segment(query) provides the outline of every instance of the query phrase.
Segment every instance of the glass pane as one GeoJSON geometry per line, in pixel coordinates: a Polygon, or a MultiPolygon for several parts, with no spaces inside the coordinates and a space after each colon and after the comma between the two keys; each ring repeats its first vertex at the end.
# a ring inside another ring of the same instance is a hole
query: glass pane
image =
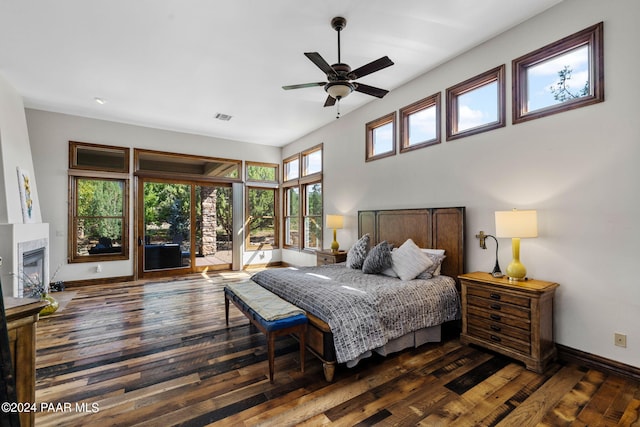
{"type": "Polygon", "coordinates": [[[247,176],[248,180],[255,181],[278,182],[277,171],[277,167],[273,166],[257,165],[247,164],[247,176]]]}
{"type": "Polygon", "coordinates": [[[299,191],[298,187],[293,187],[286,190],[286,201],[287,203],[285,207],[285,216],[299,216],[299,191]]]}
{"type": "Polygon", "coordinates": [[[310,249],[321,250],[321,237],[322,233],[321,220],[322,216],[314,216],[310,217],[305,217],[305,242],[304,249],[310,249]]]}
{"type": "Polygon", "coordinates": [[[291,160],[284,163],[284,181],[288,180],[295,179],[299,178],[299,160],[297,159],[293,159],[295,160],[291,160]]]}
{"type": "Polygon", "coordinates": [[[76,255],[80,256],[114,254],[123,254],[122,242],[123,220],[119,218],[93,218],[81,217],[77,219],[76,237],[77,235],[76,255]]]}
{"type": "Polygon", "coordinates": [[[436,105],[432,106],[416,112],[408,116],[409,138],[409,146],[432,140],[436,138],[436,105]]]}
{"type": "Polygon", "coordinates": [[[317,150],[303,156],[304,166],[304,175],[310,175],[314,173],[322,172],[322,150],[317,150]]]}
{"type": "Polygon", "coordinates": [[[186,184],[144,182],[144,239],[145,243],[144,258],[145,271],[161,269],[178,268],[185,266],[190,266],[191,206],[191,186],[186,184]]]}
{"type": "Polygon", "coordinates": [[[77,178],[77,216],[89,216],[93,217],[116,216],[122,217],[123,213],[124,181],[120,180],[113,180],[91,179],[77,178]]]}
{"type": "Polygon", "coordinates": [[[526,74],[527,88],[527,111],[533,111],[590,95],[590,84],[589,45],[584,45],[527,68],[526,74]]]}
{"type": "Polygon", "coordinates": [[[295,246],[297,246],[299,242],[299,217],[287,217],[285,220],[285,244],[295,246]]]}
{"type": "Polygon", "coordinates": [[[71,168],[125,172],[129,172],[129,149],[116,147],[100,146],[71,142],[70,146],[72,154],[71,159],[71,168]]]}
{"type": "Polygon", "coordinates": [[[248,193],[248,200],[250,220],[249,233],[249,245],[253,248],[257,247],[260,249],[270,249],[274,247],[275,243],[275,189],[267,189],[249,188],[248,193]]]}
{"type": "Polygon", "coordinates": [[[174,175],[178,174],[189,175],[204,176],[208,178],[216,177],[223,178],[238,178],[240,174],[241,161],[213,158],[189,156],[170,153],[149,152],[142,150],[136,150],[136,154],[138,159],[138,171],[166,172],[174,175]]]}
{"type": "Polygon", "coordinates": [[[232,263],[232,188],[210,185],[195,185],[196,202],[195,206],[196,214],[195,261],[196,267],[213,266],[226,266],[232,263]]]}
{"type": "Polygon", "coordinates": [[[458,113],[457,132],[459,132],[474,128],[498,121],[498,83],[494,81],[464,93],[457,96],[458,113]]]}
{"type": "Polygon", "coordinates": [[[306,210],[305,215],[322,215],[322,184],[318,183],[310,184],[305,186],[305,190],[306,198],[305,202],[306,210]]]}
{"type": "Polygon", "coordinates": [[[374,156],[392,151],[394,147],[393,146],[393,136],[394,128],[393,123],[387,123],[387,124],[374,128],[372,132],[373,134],[372,146],[373,150],[372,156],[374,156]]]}

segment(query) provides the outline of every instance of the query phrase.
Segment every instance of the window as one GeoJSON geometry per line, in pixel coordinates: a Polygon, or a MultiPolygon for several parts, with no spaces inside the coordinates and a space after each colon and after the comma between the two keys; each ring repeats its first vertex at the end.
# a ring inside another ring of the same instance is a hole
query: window
{"type": "Polygon", "coordinates": [[[446,125],[447,129],[447,141],[491,130],[505,126],[505,65],[502,65],[447,89],[446,93],[447,111],[446,125]]]}
{"type": "Polygon", "coordinates": [[[440,143],[440,92],[431,96],[405,107],[400,110],[401,127],[400,128],[401,139],[400,153],[440,143]]]}
{"type": "Polygon", "coordinates": [[[514,94],[513,107],[513,124],[605,101],[604,100],[603,27],[602,22],[514,60],[512,64],[514,94]]]}
{"type": "Polygon", "coordinates": [[[253,162],[246,162],[247,183],[246,218],[247,223],[246,232],[246,250],[269,250],[278,247],[277,230],[277,218],[276,211],[277,203],[278,173],[279,165],[253,162]]]}
{"type": "Polygon", "coordinates": [[[129,181],[128,177],[129,159],[129,149],[76,142],[70,141],[69,188],[70,199],[68,216],[69,220],[68,255],[69,262],[87,262],[129,259],[129,234],[128,207],[129,181]]]}
{"type": "Polygon", "coordinates": [[[283,222],[284,226],[283,236],[284,246],[291,249],[310,250],[317,250],[322,249],[323,222],[322,167],[322,144],[283,160],[284,171],[283,212],[283,222]],[[301,173],[297,179],[292,178],[297,173],[301,173]]]}
{"type": "Polygon", "coordinates": [[[395,130],[396,114],[394,112],[377,119],[366,124],[366,161],[371,161],[386,157],[391,156],[396,154],[396,145],[395,130]]]}

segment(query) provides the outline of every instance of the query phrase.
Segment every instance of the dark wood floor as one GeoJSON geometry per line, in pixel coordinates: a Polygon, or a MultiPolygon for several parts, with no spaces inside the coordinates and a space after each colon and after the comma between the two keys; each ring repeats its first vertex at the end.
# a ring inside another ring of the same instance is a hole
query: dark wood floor
{"type": "Polygon", "coordinates": [[[275,384],[269,384],[264,336],[252,328],[238,310],[231,308],[230,328],[225,328],[222,286],[225,280],[246,280],[247,273],[221,273],[207,279],[199,277],[159,283],[134,282],[82,288],[60,313],[40,319],[37,338],[37,402],[53,404],[51,412],[38,412],[35,426],[122,426],[283,425],[480,426],[640,426],[640,383],[571,364],[555,363],[543,376],[526,370],[518,363],[473,347],[462,346],[455,336],[440,344],[430,344],[385,358],[373,356],[352,369],[338,368],[334,383],[325,383],[320,363],[308,354],[305,374],[298,372],[297,342],[289,337],[277,341],[275,384]]]}

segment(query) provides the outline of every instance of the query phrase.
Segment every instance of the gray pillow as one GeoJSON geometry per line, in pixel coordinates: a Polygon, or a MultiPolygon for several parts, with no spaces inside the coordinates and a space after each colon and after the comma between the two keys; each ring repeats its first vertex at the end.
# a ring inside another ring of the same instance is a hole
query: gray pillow
{"type": "Polygon", "coordinates": [[[347,254],[346,265],[347,268],[356,269],[361,269],[367,254],[369,250],[370,242],[370,237],[368,233],[360,238],[349,250],[347,254]]]}
{"type": "Polygon", "coordinates": [[[412,239],[409,239],[396,250],[392,251],[392,268],[402,281],[411,280],[415,278],[433,264],[430,258],[414,243],[412,239]]]}
{"type": "Polygon", "coordinates": [[[418,279],[430,279],[435,276],[440,275],[435,272],[439,270],[443,261],[446,257],[446,255],[443,255],[425,252],[426,254],[431,260],[433,264],[424,271],[417,276],[418,279]]]}
{"type": "Polygon", "coordinates": [[[378,274],[391,267],[392,263],[391,252],[391,245],[384,241],[383,241],[370,250],[363,263],[362,270],[364,274],[378,274]]]}

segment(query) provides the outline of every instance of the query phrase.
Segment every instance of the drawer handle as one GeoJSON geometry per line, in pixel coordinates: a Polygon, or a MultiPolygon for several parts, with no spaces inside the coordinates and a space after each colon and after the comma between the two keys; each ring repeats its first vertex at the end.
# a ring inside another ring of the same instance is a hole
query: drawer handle
{"type": "Polygon", "coordinates": [[[501,320],[501,316],[496,314],[490,314],[490,318],[494,320],[499,321],[501,320]]]}
{"type": "Polygon", "coordinates": [[[501,299],[501,295],[500,294],[492,293],[490,294],[490,298],[497,300],[500,300],[501,299]]]}
{"type": "Polygon", "coordinates": [[[499,332],[501,331],[501,327],[500,327],[496,325],[490,325],[490,328],[494,331],[499,332]]]}
{"type": "Polygon", "coordinates": [[[497,310],[501,310],[501,305],[499,304],[492,304],[491,303],[490,308],[497,310]]]}
{"type": "Polygon", "coordinates": [[[490,335],[491,340],[498,342],[501,342],[501,338],[497,336],[493,335],[490,335]]]}

